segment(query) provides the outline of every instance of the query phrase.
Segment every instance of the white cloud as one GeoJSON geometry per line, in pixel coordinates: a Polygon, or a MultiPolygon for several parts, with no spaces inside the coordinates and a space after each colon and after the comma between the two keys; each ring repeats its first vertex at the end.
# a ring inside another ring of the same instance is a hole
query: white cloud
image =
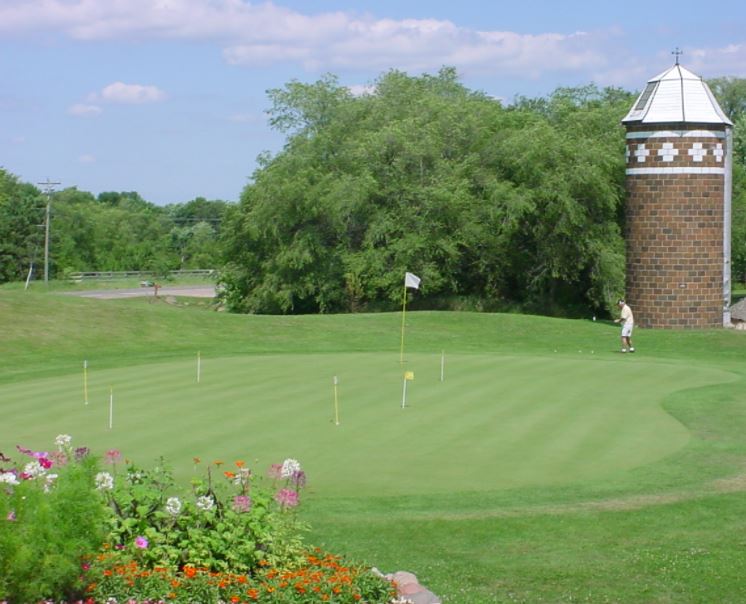
{"type": "Polygon", "coordinates": [[[732,76],[741,77],[746,77],[746,43],[732,44],[719,48],[706,48],[684,49],[682,61],[688,68],[704,77],[732,76]]]}
{"type": "MultiPolygon", "coordinates": [[[[52,30],[77,40],[113,40],[170,39],[211,41],[222,47],[224,59],[234,65],[264,66],[285,62],[300,64],[308,70],[345,69],[379,69],[432,70],[448,64],[463,69],[515,74],[535,78],[548,71],[602,69],[608,60],[607,32],[562,34],[549,32],[532,35],[501,31],[482,31],[459,27],[449,20],[426,19],[383,19],[346,12],[331,12],[308,15],[267,2],[255,3],[244,0],[3,0],[0,6],[0,31],[14,36],[35,30],[52,30]]],[[[143,91],[128,98],[155,100],[143,91]]]]}
{"type": "Polygon", "coordinates": [[[88,154],[83,154],[78,157],[78,162],[84,164],[88,164],[95,163],[96,159],[94,155],[88,154]]]}
{"type": "Polygon", "coordinates": [[[102,113],[102,108],[96,105],[80,103],[76,103],[69,107],[68,113],[75,116],[84,117],[93,117],[98,115],[102,113]]]}
{"type": "Polygon", "coordinates": [[[163,101],[166,97],[166,93],[156,87],[151,85],[127,84],[120,82],[116,82],[104,87],[100,92],[89,95],[89,100],[97,102],[103,102],[129,104],[139,104],[163,101]]]}
{"type": "Polygon", "coordinates": [[[352,95],[357,97],[375,93],[376,89],[376,85],[365,84],[367,85],[352,85],[348,86],[348,89],[352,95]]]}

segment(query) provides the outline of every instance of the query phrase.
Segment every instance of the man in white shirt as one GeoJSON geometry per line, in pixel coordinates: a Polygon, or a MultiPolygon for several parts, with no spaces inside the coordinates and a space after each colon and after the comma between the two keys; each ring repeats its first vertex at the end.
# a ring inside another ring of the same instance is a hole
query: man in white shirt
{"type": "Polygon", "coordinates": [[[617,304],[620,308],[620,318],[615,320],[616,323],[622,323],[621,337],[622,345],[622,353],[631,352],[635,351],[631,339],[634,322],[633,314],[631,308],[626,304],[624,299],[620,299],[617,304]]]}

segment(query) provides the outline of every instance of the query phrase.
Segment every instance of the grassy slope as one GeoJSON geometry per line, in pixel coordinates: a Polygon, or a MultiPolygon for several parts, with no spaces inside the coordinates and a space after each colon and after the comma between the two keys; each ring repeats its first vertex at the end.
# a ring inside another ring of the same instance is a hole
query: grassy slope
{"type": "MultiPolygon", "coordinates": [[[[417,573],[421,580],[452,603],[589,601],[674,602],[746,601],[746,588],[742,583],[746,500],[741,490],[746,450],[741,439],[746,427],[746,339],[743,334],[723,331],[659,332],[640,330],[636,335],[637,363],[646,358],[727,369],[738,378],[735,382],[675,393],[663,406],[692,432],[691,444],[675,456],[621,475],[616,480],[547,489],[522,489],[403,498],[338,499],[312,502],[305,512],[314,525],[312,540],[370,561],[386,571],[404,567],[417,573]]],[[[109,302],[0,290],[0,356],[3,360],[0,383],[77,371],[82,357],[93,353],[102,365],[138,364],[144,360],[189,358],[196,349],[214,355],[277,352],[398,351],[399,316],[390,314],[325,317],[239,317],[137,301],[109,302]]],[[[578,350],[615,350],[618,330],[609,324],[508,315],[418,313],[409,319],[407,351],[509,352],[576,355],[578,350]]]]}

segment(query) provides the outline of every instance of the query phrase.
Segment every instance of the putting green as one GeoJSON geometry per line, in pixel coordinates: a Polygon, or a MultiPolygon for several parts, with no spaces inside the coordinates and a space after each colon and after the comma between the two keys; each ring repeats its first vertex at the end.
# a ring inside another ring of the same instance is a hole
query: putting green
{"type": "Polygon", "coordinates": [[[630,355],[560,356],[462,354],[446,356],[443,382],[440,355],[408,355],[403,367],[392,353],[279,355],[202,358],[199,385],[196,360],[98,371],[94,359],[88,371],[88,404],[83,404],[83,366],[77,374],[0,386],[4,420],[0,425],[0,450],[20,445],[50,449],[57,433],[71,434],[77,446],[87,445],[99,453],[113,447],[145,466],[162,454],[182,478],[192,474],[194,456],[202,459],[201,465],[220,459],[229,467],[239,458],[260,470],[289,456],[300,460],[309,477],[309,488],[321,496],[358,496],[420,494],[562,484],[599,479],[661,459],[687,444],[687,429],[663,409],[662,400],[675,391],[730,381],[728,372],[673,362],[659,363],[630,355]],[[338,376],[339,426],[335,422],[333,376],[338,376]],[[406,408],[402,408],[404,370],[414,372],[414,380],[407,383],[406,408]],[[112,429],[109,429],[110,397],[113,391],[112,429]]]}

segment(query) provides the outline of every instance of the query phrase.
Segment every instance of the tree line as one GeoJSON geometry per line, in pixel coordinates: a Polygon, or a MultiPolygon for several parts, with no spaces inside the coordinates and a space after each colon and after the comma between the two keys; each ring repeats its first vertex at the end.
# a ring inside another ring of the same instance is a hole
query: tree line
{"type": "MultiPolygon", "coordinates": [[[[180,268],[219,268],[225,305],[237,312],[276,313],[346,312],[394,309],[401,304],[404,272],[409,270],[422,278],[421,290],[411,303],[414,308],[456,308],[525,311],[568,316],[609,311],[615,297],[624,291],[624,222],[625,132],[620,122],[637,95],[618,88],[560,88],[544,98],[517,98],[509,105],[461,85],[453,68],[443,68],[436,74],[413,77],[395,70],[382,74],[367,94],[355,96],[331,74],[309,84],[293,81],[269,92],[271,124],[287,136],[283,149],[274,155],[264,154],[237,204],[198,198],[183,204],[157,207],[133,192],[91,194],[71,188],[52,194],[51,273],[59,277],[81,270],[146,270],[156,272],[180,268]]],[[[42,250],[45,197],[37,188],[0,169],[0,282],[22,279],[42,250]]],[[[746,281],[746,79],[720,78],[708,82],[734,124],[734,162],[732,267],[734,280],[746,281]]]]}
{"type": "MultiPolygon", "coordinates": [[[[209,200],[199,197],[186,203],[160,206],[147,202],[137,192],[105,192],[96,196],[72,187],[50,194],[49,272],[53,278],[64,278],[72,272],[141,270],[161,274],[173,269],[216,268],[221,262],[221,226],[230,203],[219,200],[209,200]]],[[[37,188],[0,169],[0,283],[25,279],[32,264],[37,275],[43,270],[47,197],[37,188]]]]}

